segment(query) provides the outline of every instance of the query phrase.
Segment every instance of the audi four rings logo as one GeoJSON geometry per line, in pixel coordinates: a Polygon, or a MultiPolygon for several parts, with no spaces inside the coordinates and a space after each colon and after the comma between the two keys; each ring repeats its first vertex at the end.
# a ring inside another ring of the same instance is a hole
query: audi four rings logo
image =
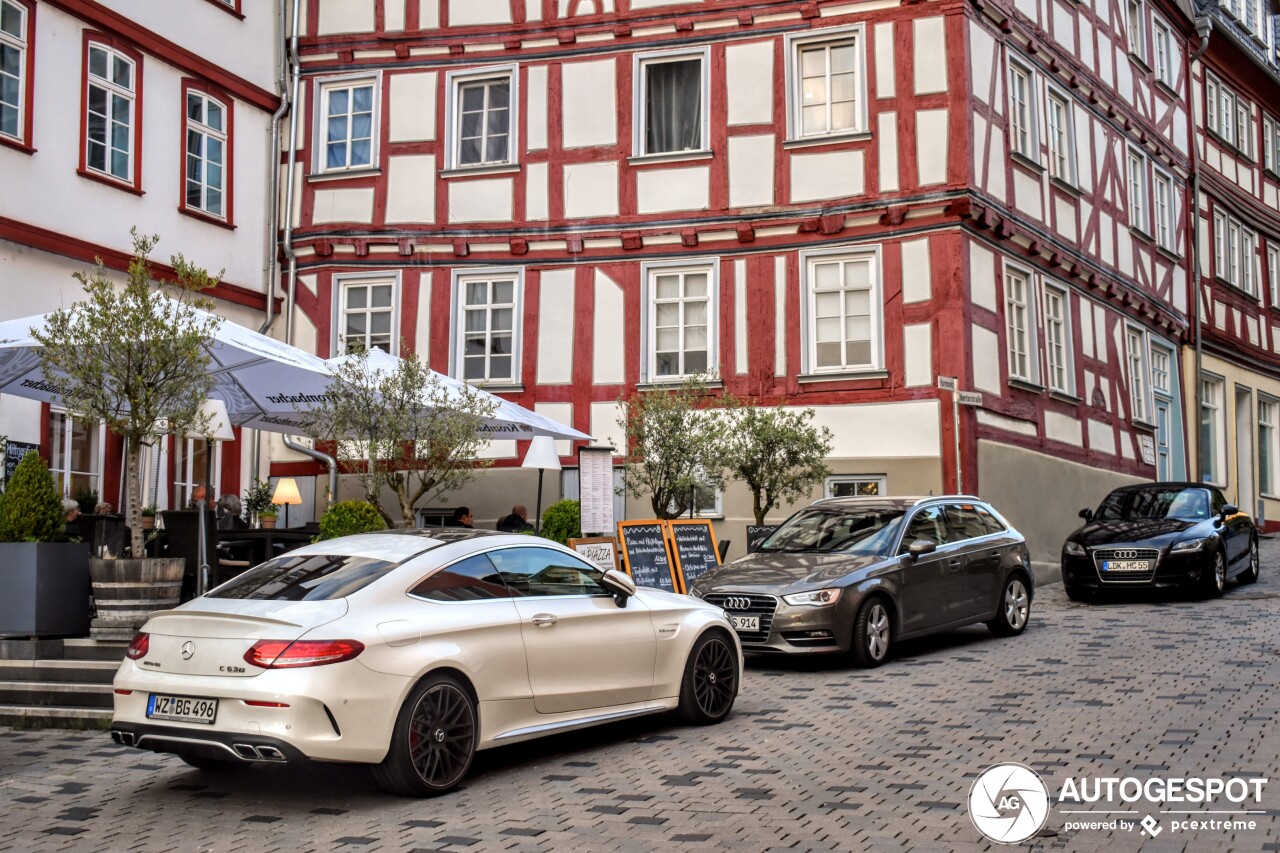
{"type": "Polygon", "coordinates": [[[729,597],[725,599],[724,605],[725,609],[742,610],[750,609],[751,605],[750,599],[746,597],[729,597]]]}
{"type": "Polygon", "coordinates": [[[1129,549],[1124,550],[1117,550],[1113,552],[1114,558],[1122,560],[1135,559],[1139,556],[1137,550],[1129,549]]]}
{"type": "Polygon", "coordinates": [[[183,660],[190,660],[194,654],[195,648],[193,641],[185,641],[181,647],[181,656],[183,660]]]}

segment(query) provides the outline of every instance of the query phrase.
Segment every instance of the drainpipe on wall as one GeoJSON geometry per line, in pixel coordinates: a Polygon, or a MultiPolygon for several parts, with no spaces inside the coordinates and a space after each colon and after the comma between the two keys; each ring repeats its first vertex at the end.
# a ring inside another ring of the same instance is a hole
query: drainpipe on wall
{"type": "MultiPolygon", "coordinates": [[[[1190,149],[1192,162],[1191,238],[1190,243],[1192,284],[1191,293],[1191,318],[1194,344],[1193,411],[1187,422],[1194,425],[1195,439],[1190,457],[1193,461],[1191,481],[1200,481],[1203,471],[1200,455],[1200,421],[1203,399],[1201,380],[1203,361],[1201,322],[1201,255],[1199,251],[1200,209],[1200,174],[1194,115],[1188,121],[1191,137],[1190,149]]],[[[1203,17],[1195,19],[1194,24],[1200,43],[1195,52],[1187,58],[1187,80],[1189,95],[1192,84],[1192,66],[1207,51],[1213,27],[1212,18],[1203,17]]],[[[1193,100],[1189,97],[1188,101],[1194,111],[1193,100]]]]}

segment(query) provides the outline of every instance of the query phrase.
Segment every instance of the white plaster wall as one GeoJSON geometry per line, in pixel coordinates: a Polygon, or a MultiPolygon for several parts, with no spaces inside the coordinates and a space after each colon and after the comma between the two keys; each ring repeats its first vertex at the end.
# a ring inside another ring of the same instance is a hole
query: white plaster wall
{"type": "MultiPolygon", "coordinates": [[[[573,409],[573,403],[554,403],[540,402],[534,404],[534,412],[566,426],[572,427],[573,409]]],[[[559,440],[555,442],[557,454],[563,457],[569,455],[572,451],[572,442],[565,440],[559,440]]]]}
{"type": "Polygon", "coordinates": [[[728,100],[728,122],[729,126],[772,123],[773,102],[773,41],[727,46],[726,51],[726,84],[728,100]]]}
{"type": "Polygon", "coordinates": [[[387,206],[386,217],[387,223],[433,223],[435,219],[435,158],[432,154],[388,157],[387,206]]]}
{"type": "Polygon", "coordinates": [[[456,27],[493,24],[504,24],[511,23],[511,3],[507,0],[465,0],[465,2],[450,2],[449,7],[449,24],[456,27]]]}
{"type": "MultiPolygon", "coordinates": [[[[934,400],[885,403],[821,406],[814,407],[816,427],[827,426],[833,433],[833,444],[830,456],[836,458],[888,457],[892,458],[937,456],[940,452],[940,426],[938,402],[934,400]]],[[[789,411],[802,411],[796,407],[787,407],[789,411]]]]}
{"type": "Polygon", "coordinates": [[[985,29],[976,22],[972,21],[969,24],[970,60],[972,95],[985,105],[991,97],[993,65],[997,57],[995,41],[985,29]]]}
{"type": "Polygon", "coordinates": [[[317,224],[339,222],[368,223],[372,221],[374,194],[373,188],[358,188],[354,189],[317,189],[314,194],[313,222],[317,224]]]}
{"type": "Polygon", "coordinates": [[[618,212],[618,167],[616,161],[581,163],[568,163],[563,166],[565,215],[568,219],[610,216],[616,216],[618,212]]]}
{"type": "Polygon", "coordinates": [[[984,308],[994,313],[997,309],[995,282],[995,263],[994,254],[982,245],[971,241],[969,245],[969,276],[970,298],[974,305],[984,308]]]}
{"type": "Polygon", "coordinates": [[[874,25],[874,64],[876,79],[876,93],[878,98],[895,98],[894,23],[887,22],[874,25]]]}
{"type": "Polygon", "coordinates": [[[548,163],[530,163],[525,166],[526,172],[525,195],[526,219],[535,221],[548,219],[549,215],[548,174],[548,163]]]}
{"type": "Polygon", "coordinates": [[[932,341],[932,326],[928,323],[903,326],[904,385],[908,387],[933,386],[932,341]]]}
{"type": "Polygon", "coordinates": [[[917,95],[947,91],[947,78],[949,67],[946,58],[947,45],[945,36],[944,19],[940,17],[915,18],[912,23],[914,39],[913,68],[914,90],[917,95]]]}
{"type": "Polygon", "coordinates": [[[1055,212],[1055,229],[1064,237],[1071,242],[1075,242],[1077,233],[1075,208],[1069,201],[1061,197],[1056,197],[1054,202],[1055,212]]]}
{"type": "Polygon", "coordinates": [[[709,167],[701,166],[681,168],[644,171],[636,174],[638,212],[642,214],[689,210],[705,210],[709,205],[709,167]]]}
{"type": "Polygon", "coordinates": [[[1092,419],[1087,420],[1088,428],[1088,441],[1090,449],[1103,453],[1114,455],[1116,451],[1115,436],[1111,425],[1092,419]]]}
{"type": "Polygon", "coordinates": [[[1000,376],[1000,356],[997,332],[975,324],[971,324],[972,351],[975,389],[998,394],[1003,392],[1000,376]]]}
{"type": "Polygon", "coordinates": [[[418,306],[414,345],[414,351],[424,355],[429,352],[430,336],[432,279],[428,271],[418,277],[417,287],[418,291],[418,306]]]}
{"type": "Polygon", "coordinates": [[[896,192],[899,188],[898,142],[897,135],[897,113],[889,111],[877,114],[877,140],[879,161],[878,176],[880,192],[896,192]]]}
{"type": "Polygon", "coordinates": [[[862,195],[865,188],[864,156],[861,150],[846,150],[816,154],[805,154],[793,153],[791,160],[791,202],[795,203],[846,196],[862,195]]]}
{"type": "Polygon", "coordinates": [[[509,178],[468,181],[450,181],[449,186],[449,221],[454,223],[469,222],[508,221],[512,219],[513,193],[513,181],[509,178]]]}
{"type": "Polygon", "coordinates": [[[948,110],[944,108],[933,110],[921,110],[916,112],[916,129],[919,184],[923,186],[945,183],[947,179],[948,145],[948,110]]]}
{"type": "Polygon", "coordinates": [[[787,336],[786,295],[786,257],[779,256],[774,258],[774,290],[775,304],[774,308],[775,326],[775,376],[783,376],[787,374],[787,352],[786,348],[787,336]]]}
{"type": "Polygon", "coordinates": [[[573,148],[610,145],[617,141],[617,118],[615,73],[617,64],[613,58],[599,61],[566,63],[562,65],[562,113],[564,144],[566,148],[573,148]]]}
{"type": "Polygon", "coordinates": [[[1078,418],[1051,410],[1045,410],[1045,434],[1047,438],[1079,447],[1083,446],[1082,425],[1078,418]]]}
{"type": "Polygon", "coordinates": [[[611,446],[623,452],[626,447],[625,432],[618,424],[618,419],[625,414],[625,407],[619,404],[611,402],[594,402],[590,404],[589,432],[593,439],[593,444],[600,446],[611,446]]]}
{"type": "Polygon", "coordinates": [[[406,0],[384,0],[384,10],[385,26],[388,31],[397,31],[405,29],[406,0]]]}
{"type": "Polygon", "coordinates": [[[543,65],[536,65],[528,67],[525,89],[526,146],[530,152],[547,148],[547,104],[548,100],[547,67],[543,65]]]}
{"type": "Polygon", "coordinates": [[[372,32],[375,27],[375,0],[310,0],[318,6],[318,16],[317,35],[372,32]]]}
{"type": "Polygon", "coordinates": [[[739,258],[733,262],[734,278],[734,303],[735,358],[734,360],[735,372],[740,375],[745,374],[748,369],[747,293],[747,260],[739,258]]]}
{"type": "Polygon", "coordinates": [[[728,138],[729,178],[729,206],[736,208],[773,205],[774,201],[774,189],[775,137],[771,134],[758,136],[734,136],[728,138]]]}
{"type": "Polygon", "coordinates": [[[434,140],[435,136],[435,112],[437,75],[433,72],[388,75],[390,99],[388,121],[389,140],[393,142],[434,140]]]}
{"type": "Polygon", "coordinates": [[[929,300],[931,296],[930,242],[928,236],[920,239],[904,241],[901,245],[902,261],[902,302],[906,304],[929,300]]]}
{"type": "Polygon", "coordinates": [[[41,402],[0,393],[0,435],[7,436],[10,440],[37,444],[42,443],[41,426],[41,402]]]}
{"type": "Polygon", "coordinates": [[[593,349],[592,379],[595,384],[618,384],[624,381],[626,335],[623,326],[625,310],[623,290],[610,278],[597,269],[594,280],[593,349]]]}
{"type": "Polygon", "coordinates": [[[1015,168],[1013,172],[1014,180],[1014,204],[1020,211],[1037,220],[1043,220],[1042,195],[1042,187],[1039,180],[1015,168]]]}
{"type": "Polygon", "coordinates": [[[572,381],[575,310],[575,293],[574,272],[571,268],[542,271],[539,285],[536,381],[539,385],[566,384],[572,381]]]}

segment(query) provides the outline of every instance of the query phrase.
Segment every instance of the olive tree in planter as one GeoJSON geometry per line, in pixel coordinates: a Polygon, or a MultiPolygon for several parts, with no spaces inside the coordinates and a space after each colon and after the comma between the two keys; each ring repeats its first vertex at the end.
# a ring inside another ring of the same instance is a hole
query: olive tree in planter
{"type": "Polygon", "coordinates": [[[89,548],[88,544],[66,542],[65,517],[57,487],[43,459],[36,453],[27,453],[18,465],[0,502],[0,630],[0,636],[30,637],[82,636],[88,631],[90,584],[88,564],[89,548]]]}
{"type": "Polygon", "coordinates": [[[159,237],[140,235],[133,229],[133,255],[123,287],[115,286],[100,259],[94,272],[75,274],[85,290],[85,299],[47,316],[44,328],[31,330],[39,344],[44,372],[59,387],[61,402],[77,416],[104,421],[108,429],[126,440],[126,470],[127,518],[131,533],[131,559],[103,559],[96,554],[90,563],[99,618],[94,622],[94,637],[127,639],[153,609],[176,605],[182,581],[182,559],[144,559],[141,464],[143,445],[152,440],[158,422],[164,421],[179,433],[208,427],[199,409],[214,384],[204,346],[221,320],[196,310],[212,307],[199,294],[217,281],[176,254],[171,260],[175,281],[154,287],[149,255],[159,237]]]}

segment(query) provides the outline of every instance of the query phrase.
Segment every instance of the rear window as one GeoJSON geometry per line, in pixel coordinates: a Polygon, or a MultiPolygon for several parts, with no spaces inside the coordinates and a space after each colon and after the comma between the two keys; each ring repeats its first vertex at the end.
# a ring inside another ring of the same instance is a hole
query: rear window
{"type": "Polygon", "coordinates": [[[333,600],[346,597],[369,585],[398,566],[398,562],[348,555],[286,555],[268,561],[238,576],[209,594],[209,598],[299,601],[333,600]]]}

